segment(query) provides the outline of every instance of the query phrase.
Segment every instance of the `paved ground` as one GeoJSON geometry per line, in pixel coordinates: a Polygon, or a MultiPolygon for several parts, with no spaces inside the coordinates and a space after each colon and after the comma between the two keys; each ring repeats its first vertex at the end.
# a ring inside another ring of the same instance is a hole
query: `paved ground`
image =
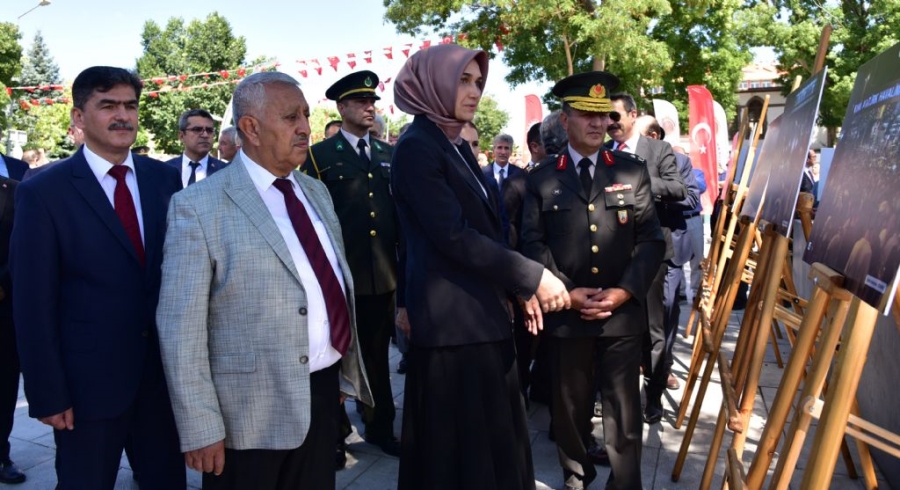
{"type": "MultiPolygon", "coordinates": [[[[685,431],[673,429],[676,405],[681,401],[682,391],[668,391],[666,413],[662,423],[645,427],[642,467],[644,487],[649,490],[680,489],[697,489],[705,463],[721,397],[717,379],[710,387],[703,405],[703,411],[680,480],[674,483],[670,476],[685,431]]],[[[49,428],[27,416],[27,401],[21,392],[12,437],[12,458],[28,476],[28,482],[14,487],[22,490],[53,489],[55,485],[53,434],[49,428]]],[[[369,490],[394,490],[399,460],[383,455],[376,447],[366,444],[355,431],[349,440],[351,444],[347,468],[337,474],[338,489],[369,490]]],[[[562,488],[562,473],[558,465],[555,445],[547,439],[548,408],[534,403],[529,412],[537,487],[544,490],[562,488]]],[[[748,465],[756,446],[769,405],[773,400],[781,373],[770,349],[761,378],[759,394],[751,424],[744,461],[748,465]]],[[[683,381],[686,377],[691,351],[690,341],[679,336],[676,348],[675,374],[683,381]]],[[[862,480],[851,480],[843,463],[839,459],[831,489],[865,489],[862,480]]],[[[394,374],[392,378],[397,410],[396,431],[399,435],[402,413],[404,376],[394,374]]],[[[116,490],[136,489],[127,460],[123,457],[116,490]]],[[[725,348],[733,348],[740,316],[734,313],[725,348]]],[[[608,476],[608,468],[598,467],[599,476],[590,488],[601,489],[608,476]]],[[[799,483],[808,452],[808,446],[801,456],[794,478],[795,483],[799,483]]],[[[188,479],[190,488],[200,488],[200,475],[189,470],[188,479]]],[[[714,486],[718,488],[722,479],[724,463],[720,455],[714,486]]],[[[350,415],[355,427],[361,427],[359,416],[350,408],[350,415]]],[[[789,351],[786,340],[779,340],[781,350],[785,355],[789,351]]],[[[400,356],[392,346],[392,368],[400,356]]],[[[888,489],[879,472],[879,488],[888,489]]],[[[731,443],[731,434],[726,432],[725,443],[731,443]]],[[[596,419],[596,435],[602,434],[596,419]]],[[[683,324],[689,312],[684,312],[683,324]]]]}

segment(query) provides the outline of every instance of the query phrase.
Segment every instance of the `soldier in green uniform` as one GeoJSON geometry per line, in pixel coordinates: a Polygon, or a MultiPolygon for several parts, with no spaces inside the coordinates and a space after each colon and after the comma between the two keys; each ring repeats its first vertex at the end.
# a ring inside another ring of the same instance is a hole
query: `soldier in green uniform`
{"type": "Polygon", "coordinates": [[[568,144],[552,162],[542,163],[528,175],[522,229],[523,254],[543,264],[567,285],[572,303],[571,309],[544,314],[544,340],[548,340],[551,371],[552,423],[567,490],[586,488],[597,475],[586,441],[590,441],[595,375],[602,395],[604,439],[612,471],[606,489],[641,489],[642,428],[639,383],[642,339],[647,328],[645,300],[648,289],[662,261],[665,245],[651,194],[650,177],[645,161],[631,154],[602,148],[607,128],[614,113],[607,93],[619,83],[616,76],[603,72],[587,72],[558,81],[552,92],[564,102],[560,120],[568,136],[568,144]],[[596,373],[594,358],[599,355],[596,373]]]}
{"type": "MultiPolygon", "coordinates": [[[[354,281],[357,326],[361,350],[374,401],[374,407],[364,407],[365,441],[380,447],[386,454],[399,455],[399,444],[392,430],[395,414],[388,361],[389,342],[394,326],[398,233],[395,206],[389,187],[393,146],[368,136],[375,117],[376,88],[379,82],[377,75],[370,71],[359,71],[343,77],[326,91],[326,97],[335,101],[342,120],[341,129],[333,136],[311,147],[302,171],[323,181],[330,192],[341,226],[348,261],[354,281]]],[[[339,447],[338,462],[342,453],[339,447]]]]}

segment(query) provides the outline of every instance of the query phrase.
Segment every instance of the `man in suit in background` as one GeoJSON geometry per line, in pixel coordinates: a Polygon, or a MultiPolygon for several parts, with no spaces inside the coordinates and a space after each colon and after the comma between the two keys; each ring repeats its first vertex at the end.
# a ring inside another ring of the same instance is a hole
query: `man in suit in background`
{"type": "MultiPolygon", "coordinates": [[[[674,254],[672,258],[665,260],[664,265],[667,270],[664,283],[664,337],[665,341],[663,355],[661,362],[660,374],[666,376],[666,389],[678,389],[679,383],[677,379],[671,372],[673,361],[672,355],[680,317],[679,291],[685,284],[683,265],[691,261],[694,254],[693,239],[689,230],[687,212],[691,212],[700,205],[700,189],[693,170],[690,158],[683,154],[675,152],[676,165],[687,191],[685,200],[677,202],[666,202],[657,210],[661,213],[660,220],[670,226],[674,254]]],[[[664,131],[653,116],[641,116],[643,130],[642,134],[650,139],[662,141],[665,137],[664,131]]],[[[655,390],[651,393],[648,389],[647,394],[648,399],[647,403],[656,407],[662,407],[662,390],[655,390]]]]}
{"type": "Polygon", "coordinates": [[[14,288],[13,309],[17,338],[30,415],[53,427],[56,447],[56,468],[60,489],[113,489],[125,440],[131,438],[134,456],[142,468],[141,488],[185,489],[185,470],[178,448],[178,438],[161,363],[154,315],[158,298],[166,213],[170,196],[182,188],[176,171],[156,160],[133,155],[130,149],[137,134],[140,79],[122,68],[90,67],[74,80],[72,121],[84,131],[85,143],[77,153],[16,187],[17,217],[11,240],[10,262],[14,288]]]}
{"type": "Polygon", "coordinates": [[[20,471],[10,459],[10,448],[9,437],[12,430],[19,386],[20,368],[16,345],[12,311],[12,288],[8,262],[10,237],[13,225],[16,181],[0,176],[0,483],[10,484],[23,483],[26,479],[26,475],[20,471]]]}
{"type": "Polygon", "coordinates": [[[183,186],[186,187],[209,176],[228,164],[208,155],[212,147],[212,140],[215,129],[215,123],[210,113],[202,109],[192,109],[182,113],[178,120],[179,130],[179,138],[184,146],[184,154],[165,162],[180,171],[183,186]]]}
{"type": "MultiPolygon", "coordinates": [[[[10,178],[17,181],[23,180],[25,174],[29,169],[29,165],[22,160],[11,157],[0,152],[0,176],[10,178]]],[[[2,131],[0,131],[0,140],[2,140],[2,131]]]]}
{"type": "MultiPolygon", "coordinates": [[[[670,228],[664,208],[666,202],[678,202],[686,198],[685,185],[677,169],[674,154],[669,143],[648,138],[642,135],[635,125],[637,117],[637,108],[633,98],[629,94],[621,93],[610,96],[613,107],[620,119],[610,124],[607,132],[612,139],[608,147],[615,150],[631,153],[644,160],[650,173],[652,195],[656,204],[657,213],[666,241],[666,261],[674,256],[670,228]]],[[[668,377],[663,368],[665,347],[664,304],[664,289],[667,266],[662,263],[647,296],[649,333],[644,346],[644,365],[645,385],[649,400],[659,399],[666,388],[668,377]]],[[[648,403],[645,408],[644,419],[648,424],[658,423],[664,413],[660,404],[648,403]]]]}
{"type": "Polygon", "coordinates": [[[646,294],[662,260],[665,246],[653,203],[649,171],[642,160],[630,154],[603,149],[603,140],[614,109],[606,93],[618,84],[617,76],[599,71],[573,75],[557,83],[551,91],[564,102],[560,119],[568,135],[568,145],[553,163],[543,163],[530,173],[524,209],[522,241],[525,255],[545,265],[567,285],[572,302],[572,309],[544,315],[545,340],[549,340],[552,371],[552,423],[567,490],[586,489],[597,474],[592,456],[588,453],[592,439],[591,415],[596,385],[602,394],[604,438],[612,472],[607,483],[607,489],[641,489],[642,426],[640,419],[640,392],[638,383],[642,341],[646,326],[646,294]]]}
{"type": "MultiPolygon", "coordinates": [[[[375,102],[380,98],[375,94],[379,81],[375,73],[366,70],[352,73],[335,82],[326,92],[326,97],[335,101],[342,120],[341,130],[332,137],[311,147],[303,170],[322,181],[328,189],[339,219],[355,288],[356,319],[362,354],[375,405],[364,407],[365,440],[393,456],[399,456],[399,443],[393,432],[395,413],[388,360],[390,339],[394,326],[397,279],[398,228],[395,207],[390,188],[390,176],[393,147],[383,141],[372,137],[369,131],[375,123],[375,102]]],[[[348,435],[349,423],[345,422],[343,437],[348,435]]]]}
{"type": "Polygon", "coordinates": [[[230,126],[221,131],[218,142],[218,155],[220,159],[226,162],[232,161],[240,148],[241,144],[235,126],[230,126]]]}
{"type": "Polygon", "coordinates": [[[233,111],[243,145],[235,160],[215,178],[196,184],[173,196],[169,214],[158,319],[163,360],[187,466],[203,472],[203,489],[236,489],[335,488],[334,447],[341,385],[371,405],[355,330],[353,285],[337,218],[325,186],[295,170],[306,160],[310,134],[308,105],[295,79],[282,73],[264,71],[243,79],[233,94],[233,111]]]}

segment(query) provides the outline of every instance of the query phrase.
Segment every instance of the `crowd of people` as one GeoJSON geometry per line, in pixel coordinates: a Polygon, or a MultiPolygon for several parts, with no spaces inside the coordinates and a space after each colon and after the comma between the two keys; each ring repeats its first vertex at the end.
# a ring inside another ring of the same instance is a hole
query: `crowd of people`
{"type": "Polygon", "coordinates": [[[598,70],[561,79],[551,90],[563,107],[529,130],[525,141],[531,162],[516,165],[514,137],[494,134],[491,151],[479,151],[475,115],[489,71],[488,54],[448,43],[415,53],[394,78],[395,105],[414,118],[393,146],[377,109],[379,76],[369,70],[350,73],[325,91],[342,117],[323,128],[325,140],[312,144],[308,100],[295,79],[279,72],[251,74],[237,85],[233,97],[234,127],[219,132],[218,158],[211,157],[217,124],[203,108],[187,109],[176,123],[184,153],[164,163],[135,150],[141,83],[131,71],[91,66],[73,84],[72,124],[79,137],[75,155],[36,169],[4,155],[0,159],[0,365],[0,482],[17,484],[27,477],[10,461],[8,444],[21,368],[30,416],[54,428],[58,488],[113,488],[123,449],[142,489],[185,488],[185,465],[203,473],[203,489],[334,488],[336,471],[345,466],[351,425],[343,401],[352,396],[362,415],[364,440],[399,460],[398,489],[535,489],[526,407],[531,402],[549,405],[564,488],[586,489],[596,477],[598,464],[612,467],[606,489],[641,489],[642,425],[661,422],[663,391],[679,387],[671,371],[680,290],[692,297],[700,281],[683,275],[685,263],[694,271],[702,255],[702,221],[696,237],[702,179],[687,157],[663,141],[664,131],[652,117],[640,116],[633,97],[615,91],[618,77],[598,70]],[[402,427],[397,435],[388,359],[392,336],[404,356],[397,370],[406,375],[402,427]],[[593,416],[602,417],[603,441],[593,438],[593,416]]]}

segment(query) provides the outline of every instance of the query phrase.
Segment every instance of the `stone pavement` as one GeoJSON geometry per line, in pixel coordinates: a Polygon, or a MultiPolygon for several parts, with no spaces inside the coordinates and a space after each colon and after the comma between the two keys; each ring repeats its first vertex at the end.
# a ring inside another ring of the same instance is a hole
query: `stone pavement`
{"type": "MultiPolygon", "coordinates": [[[[685,466],[679,482],[673,482],[670,477],[685,429],[674,430],[675,407],[681,400],[682,390],[667,392],[666,414],[661,423],[645,427],[642,465],[644,488],[649,490],[694,489],[698,487],[709,449],[709,445],[721,400],[721,391],[716,377],[707,392],[701,419],[697,426],[685,466]]],[[[51,429],[27,416],[27,402],[20,390],[12,439],[12,458],[29,478],[24,484],[12,486],[0,485],[1,489],[42,490],[54,489],[56,481],[54,466],[54,443],[51,429]]],[[[349,439],[350,445],[347,468],[337,473],[337,488],[357,490],[394,490],[399,460],[382,454],[378,448],[365,443],[355,430],[349,439]]],[[[544,405],[532,404],[529,414],[537,488],[544,490],[561,488],[563,483],[555,446],[547,437],[548,411],[544,405]]],[[[749,464],[760,436],[768,407],[772,403],[781,374],[770,346],[761,378],[759,392],[745,451],[745,466],[749,464]]],[[[691,354],[691,341],[679,335],[675,351],[676,358],[673,370],[684,385],[691,354]]],[[[865,489],[863,481],[850,479],[844,463],[839,459],[831,489],[865,489]]],[[[392,381],[397,409],[396,434],[400,434],[403,400],[404,376],[393,374],[392,381]]],[[[124,455],[116,490],[138,489],[124,455]]],[[[812,429],[794,476],[794,488],[798,488],[814,433],[812,429]]],[[[734,349],[741,312],[735,312],[725,342],[725,348],[734,349]]],[[[598,478],[589,488],[602,489],[608,476],[608,468],[598,467],[598,478]]],[[[724,451],[721,451],[713,485],[719,489],[724,469],[724,451]]],[[[189,488],[200,488],[201,481],[199,473],[188,471],[189,488]]],[[[348,411],[355,428],[361,427],[361,422],[353,407],[353,402],[348,402],[348,411]]],[[[786,339],[778,339],[785,360],[789,350],[786,339]]],[[[392,370],[399,359],[399,353],[392,347],[392,370]]],[[[878,471],[879,489],[889,488],[878,471]]],[[[595,419],[596,435],[602,434],[599,419],[595,419]]],[[[726,431],[724,445],[730,444],[731,435],[726,431]]],[[[683,311],[682,326],[686,322],[689,311],[683,311]]]]}

